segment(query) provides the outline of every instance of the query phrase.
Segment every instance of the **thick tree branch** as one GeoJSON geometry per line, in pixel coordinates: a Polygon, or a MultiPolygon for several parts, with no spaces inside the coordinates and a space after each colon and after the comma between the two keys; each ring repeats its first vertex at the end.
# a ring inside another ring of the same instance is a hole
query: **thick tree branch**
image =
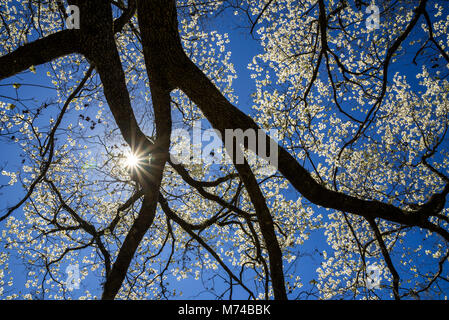
{"type": "Polygon", "coordinates": [[[258,220],[260,228],[269,257],[269,262],[270,274],[272,281],[274,296],[276,300],[287,300],[287,296],[283,271],[282,253],[274,228],[274,222],[258,183],[246,159],[244,164],[234,164],[242,180],[254,206],[258,220]]]}
{"type": "MultiPolygon", "coordinates": [[[[167,52],[165,59],[167,67],[168,79],[172,85],[180,88],[198,106],[214,128],[219,130],[223,137],[226,129],[259,130],[258,126],[253,120],[230,103],[206,76],[183,52],[176,26],[177,26],[176,15],[172,9],[164,9],[169,6],[165,1],[159,10],[155,4],[157,14],[153,17],[157,22],[157,26],[163,28],[152,41],[149,45],[159,45],[165,48],[171,48],[167,52]],[[168,10],[168,14],[163,10],[168,10]]],[[[317,205],[371,218],[380,218],[397,223],[411,226],[430,227],[427,220],[430,209],[417,211],[407,211],[389,204],[373,200],[366,200],[329,189],[317,182],[304,167],[300,165],[290,153],[276,143],[278,150],[278,162],[279,170],[300,193],[308,200],[317,205]]],[[[390,56],[399,45],[404,35],[402,35],[389,52],[390,56]]],[[[404,33],[408,34],[416,21],[416,17],[404,33]]],[[[272,142],[270,137],[266,136],[267,150],[272,142]]],[[[431,202],[435,207],[440,207],[442,203],[431,202]]],[[[449,241],[449,233],[444,233],[443,237],[449,241]]],[[[441,194],[440,200],[445,201],[445,194],[441,194]]],[[[423,8],[423,0],[419,8],[423,8]]]]}
{"type": "Polygon", "coordinates": [[[46,63],[60,57],[74,53],[80,52],[79,31],[77,30],[63,30],[58,32],[24,45],[9,54],[0,57],[0,80],[10,77],[31,67],[46,63]]]}
{"type": "MultiPolygon", "coordinates": [[[[174,87],[179,87],[198,106],[214,128],[219,130],[223,137],[226,129],[259,130],[258,125],[248,116],[232,105],[228,101],[205,75],[184,53],[181,45],[177,28],[176,8],[174,2],[156,1],[149,3],[138,1],[138,16],[145,16],[140,25],[143,37],[145,55],[151,60],[159,62],[159,66],[163,67],[169,83],[174,87]],[[158,48],[158,52],[154,52],[148,48],[158,48]],[[164,55],[157,55],[163,50],[164,55]]],[[[415,211],[406,211],[392,205],[377,201],[365,200],[339,192],[328,189],[316,181],[305,168],[300,165],[293,156],[277,144],[279,159],[279,170],[305,198],[317,205],[351,213],[373,219],[377,217],[394,222],[411,226],[418,226],[438,233],[449,241],[449,233],[428,221],[428,213],[432,211],[434,206],[439,207],[444,203],[446,194],[442,194],[438,203],[429,200],[432,207],[415,211]]],[[[425,0],[422,0],[415,16],[405,31],[387,52],[388,61],[415,24],[425,5],[425,0]]],[[[270,146],[271,138],[266,135],[267,147],[270,146]]],[[[389,68],[386,62],[385,69],[389,68]]]]}
{"type": "MultiPolygon", "coordinates": [[[[112,12],[109,2],[98,0],[90,1],[71,1],[80,7],[80,25],[82,52],[95,67],[103,84],[105,96],[111,111],[123,137],[130,146],[133,152],[144,158],[148,159],[150,153],[153,149],[153,145],[139,128],[132,109],[122,66],[114,38],[112,12]]],[[[137,218],[134,222],[123,243],[111,270],[107,275],[103,293],[102,299],[113,299],[119,291],[133,257],[142,239],[154,220],[158,195],[164,167],[168,156],[169,139],[171,130],[170,103],[169,91],[159,86],[154,86],[150,78],[150,83],[154,109],[157,135],[155,144],[158,146],[159,154],[152,154],[151,163],[144,163],[135,178],[141,186],[145,194],[141,209],[137,218]]]]}

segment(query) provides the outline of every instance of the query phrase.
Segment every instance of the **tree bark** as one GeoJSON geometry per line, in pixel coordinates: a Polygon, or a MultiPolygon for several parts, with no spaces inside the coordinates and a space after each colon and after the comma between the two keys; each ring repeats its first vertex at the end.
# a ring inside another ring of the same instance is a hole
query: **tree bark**
{"type": "Polygon", "coordinates": [[[0,57],[0,80],[10,77],[25,70],[26,70],[32,66],[36,66],[73,53],[80,52],[79,32],[76,30],[63,30],[24,45],[18,48],[14,51],[6,55],[0,57]]]}

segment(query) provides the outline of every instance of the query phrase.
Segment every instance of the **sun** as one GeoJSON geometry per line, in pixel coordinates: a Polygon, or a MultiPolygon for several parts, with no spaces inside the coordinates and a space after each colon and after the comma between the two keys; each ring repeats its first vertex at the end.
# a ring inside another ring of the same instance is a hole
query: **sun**
{"type": "Polygon", "coordinates": [[[125,162],[125,166],[128,168],[136,168],[138,165],[140,161],[140,159],[134,154],[130,152],[126,154],[125,162]]]}

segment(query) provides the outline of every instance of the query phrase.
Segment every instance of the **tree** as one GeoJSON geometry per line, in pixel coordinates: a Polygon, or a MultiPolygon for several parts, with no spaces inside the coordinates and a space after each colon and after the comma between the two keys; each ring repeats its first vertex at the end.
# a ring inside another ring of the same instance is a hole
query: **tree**
{"type": "MultiPolygon", "coordinates": [[[[238,287],[250,298],[283,299],[312,295],[323,298],[342,297],[376,297],[376,291],[366,286],[367,265],[374,260],[383,278],[383,286],[396,300],[431,292],[440,297],[446,293],[449,221],[446,197],[449,192],[447,127],[449,123],[447,30],[447,8],[436,1],[380,1],[380,26],[376,31],[366,27],[365,11],[371,7],[365,2],[311,0],[225,1],[182,0],[74,1],[28,1],[21,3],[3,0],[1,12],[2,55],[0,59],[0,80],[27,72],[41,72],[47,63],[49,80],[57,95],[39,106],[19,96],[20,80],[12,84],[17,94],[2,105],[2,137],[21,145],[23,156],[21,173],[3,170],[13,185],[19,177],[27,193],[18,203],[5,209],[0,219],[4,225],[2,241],[25,259],[31,272],[27,283],[38,297],[66,298],[64,265],[81,261],[91,269],[82,269],[82,278],[94,273],[102,278],[102,299],[169,297],[178,293],[166,283],[171,276],[182,278],[212,270],[224,285],[220,297],[238,287]],[[202,163],[176,164],[169,155],[180,145],[171,140],[174,125],[190,127],[195,120],[204,120],[224,138],[227,130],[279,129],[278,143],[269,135],[258,136],[256,145],[244,142],[246,161],[219,165],[202,163]],[[208,29],[218,16],[232,11],[247,18],[248,31],[264,49],[251,63],[257,89],[254,95],[254,118],[233,105],[232,81],[235,75],[226,46],[227,36],[208,29]],[[302,268],[297,256],[311,231],[323,231],[332,253],[322,252],[323,262],[310,288],[300,293],[301,281],[288,265],[302,268]],[[276,145],[278,165],[275,174],[264,175],[267,165],[250,156],[264,146],[276,145]],[[66,29],[67,5],[79,7],[80,29],[66,29]],[[123,164],[126,147],[137,162],[127,170],[123,164]],[[97,159],[93,174],[85,164],[89,158],[97,159]],[[413,70],[400,67],[405,63],[416,66],[413,70]]],[[[1,260],[8,263],[6,251],[1,260]]]]}

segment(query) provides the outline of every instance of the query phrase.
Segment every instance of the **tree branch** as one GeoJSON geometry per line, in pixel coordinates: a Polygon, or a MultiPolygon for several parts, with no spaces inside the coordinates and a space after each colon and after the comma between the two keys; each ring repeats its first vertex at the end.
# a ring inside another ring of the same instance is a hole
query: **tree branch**
{"type": "Polygon", "coordinates": [[[79,34],[79,30],[63,30],[58,32],[24,45],[18,48],[14,51],[4,56],[0,57],[0,80],[10,77],[31,67],[46,63],[63,56],[78,52],[80,52],[79,34]]]}

